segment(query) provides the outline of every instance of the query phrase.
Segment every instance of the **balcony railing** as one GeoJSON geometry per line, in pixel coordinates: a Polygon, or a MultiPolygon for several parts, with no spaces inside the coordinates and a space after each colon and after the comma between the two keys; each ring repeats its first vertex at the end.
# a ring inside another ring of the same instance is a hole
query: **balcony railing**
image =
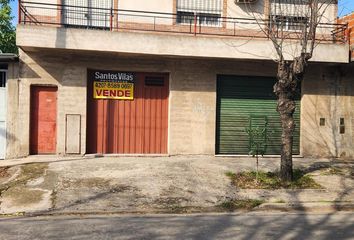
{"type": "MultiPolygon", "coordinates": [[[[305,23],[287,23],[287,30],[279,29],[280,23],[267,20],[260,20],[249,18],[212,17],[196,15],[192,16],[180,16],[176,14],[158,12],[138,11],[109,8],[80,6],[21,1],[19,3],[19,24],[50,25],[59,27],[95,29],[110,31],[140,31],[166,33],[198,35],[206,35],[251,38],[269,38],[269,28],[274,34],[274,28],[277,28],[277,33],[280,37],[288,39],[298,39],[301,34],[300,28],[305,23]]],[[[349,40],[346,34],[347,25],[334,23],[322,23],[318,25],[316,39],[325,42],[345,43],[349,40]]]]}

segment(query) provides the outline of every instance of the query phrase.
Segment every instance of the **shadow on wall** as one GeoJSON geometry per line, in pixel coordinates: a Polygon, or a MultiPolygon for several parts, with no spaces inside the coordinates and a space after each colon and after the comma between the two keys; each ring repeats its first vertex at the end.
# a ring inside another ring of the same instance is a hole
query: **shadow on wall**
{"type": "Polygon", "coordinates": [[[31,67],[21,60],[20,59],[19,66],[19,70],[20,78],[28,78],[33,79],[41,77],[31,68],[31,67]]]}
{"type": "Polygon", "coordinates": [[[56,28],[56,35],[55,48],[65,48],[66,46],[66,40],[67,32],[67,28],[61,27],[60,28],[56,28]]]}
{"type": "MultiPolygon", "coordinates": [[[[6,146],[13,145],[18,141],[18,138],[17,138],[12,134],[8,132],[3,128],[0,125],[0,139],[4,139],[4,140],[6,139],[7,140],[3,142],[6,142],[6,146]]],[[[6,149],[7,148],[3,148],[5,149],[5,156],[7,151],[6,149]]],[[[1,143],[2,141],[2,140],[0,141],[1,143]]],[[[2,146],[0,146],[0,147],[4,147],[2,146]]]]}
{"type": "Polygon", "coordinates": [[[72,58],[64,52],[59,50],[44,50],[44,49],[39,52],[26,52],[27,56],[20,62],[20,78],[23,79],[34,80],[37,84],[39,80],[46,84],[51,82],[63,85],[63,86],[82,87],[86,87],[86,81],[81,81],[82,75],[86,75],[86,73],[79,70],[77,65],[73,64],[72,58]]]}
{"type": "Polygon", "coordinates": [[[352,77],[354,74],[354,64],[343,64],[335,66],[331,65],[321,64],[310,64],[305,74],[303,89],[303,94],[313,95],[330,96],[354,96],[354,90],[352,82],[352,77]]]}

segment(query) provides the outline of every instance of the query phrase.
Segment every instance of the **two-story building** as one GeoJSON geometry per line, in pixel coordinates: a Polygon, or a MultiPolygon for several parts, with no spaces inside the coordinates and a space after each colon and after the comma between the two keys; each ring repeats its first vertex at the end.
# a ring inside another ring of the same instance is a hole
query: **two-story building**
{"type": "MultiPolygon", "coordinates": [[[[249,140],[245,128],[263,126],[271,133],[268,140],[267,155],[276,155],[280,154],[280,138],[281,130],[273,87],[276,80],[276,53],[271,40],[261,26],[282,22],[283,31],[295,33],[288,36],[295,36],[301,22],[307,17],[305,3],[289,4],[285,1],[261,0],[236,1],[232,0],[134,0],[62,0],[21,0],[19,6],[19,24],[17,28],[17,44],[20,49],[19,81],[9,81],[9,87],[13,94],[7,103],[15,108],[9,115],[12,122],[10,130],[13,136],[7,148],[7,158],[39,154],[168,154],[247,155],[249,151],[249,140]]],[[[343,157],[354,156],[353,140],[354,128],[354,89],[352,83],[353,69],[345,67],[348,62],[349,46],[344,32],[346,25],[337,24],[337,4],[329,4],[317,32],[320,39],[301,87],[295,117],[297,126],[294,136],[294,154],[302,156],[343,157]]],[[[296,39],[288,37],[284,49],[286,58],[291,59],[297,48],[296,39]]]]}

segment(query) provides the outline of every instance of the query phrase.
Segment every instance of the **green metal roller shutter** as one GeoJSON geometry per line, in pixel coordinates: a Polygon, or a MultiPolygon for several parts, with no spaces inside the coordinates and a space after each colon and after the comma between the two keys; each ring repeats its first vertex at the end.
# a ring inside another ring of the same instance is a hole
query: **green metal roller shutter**
{"type": "MultiPolygon", "coordinates": [[[[277,102],[275,94],[273,92],[273,86],[276,80],[275,78],[267,77],[228,76],[224,75],[218,77],[217,108],[216,154],[249,154],[249,138],[245,130],[251,125],[253,127],[266,127],[269,137],[266,150],[266,155],[279,155],[281,150],[281,125],[279,115],[276,109],[277,102]]],[[[297,156],[300,152],[299,150],[300,134],[300,91],[297,103],[297,108],[294,115],[296,126],[294,137],[293,154],[297,156]]]]}

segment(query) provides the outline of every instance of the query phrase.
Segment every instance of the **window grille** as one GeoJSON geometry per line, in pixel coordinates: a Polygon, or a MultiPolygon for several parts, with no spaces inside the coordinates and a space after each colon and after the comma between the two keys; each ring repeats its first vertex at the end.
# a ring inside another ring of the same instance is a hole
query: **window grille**
{"type": "Polygon", "coordinates": [[[63,19],[64,23],[68,26],[78,26],[90,28],[110,28],[110,16],[111,12],[110,10],[112,6],[112,0],[64,0],[63,19]]]}
{"type": "Polygon", "coordinates": [[[220,19],[222,15],[223,5],[223,0],[177,0],[177,23],[190,24],[194,22],[195,16],[197,17],[198,24],[203,25],[217,26],[220,25],[220,19]]]}

